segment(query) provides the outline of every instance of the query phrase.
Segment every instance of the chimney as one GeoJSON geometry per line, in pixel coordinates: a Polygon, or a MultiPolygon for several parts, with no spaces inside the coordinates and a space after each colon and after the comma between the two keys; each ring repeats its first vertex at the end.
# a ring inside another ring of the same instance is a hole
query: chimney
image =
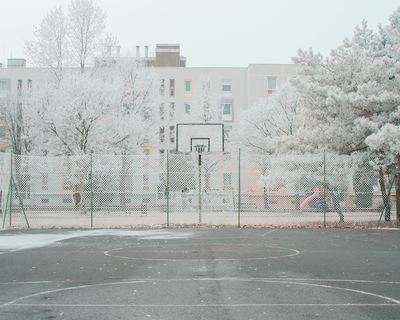
{"type": "Polygon", "coordinates": [[[140,46],[136,46],[136,57],[139,58],[140,56],[140,46]]]}
{"type": "Polygon", "coordinates": [[[149,47],[147,44],[145,47],[145,57],[148,58],[148,51],[149,47]]]}
{"type": "Polygon", "coordinates": [[[120,56],[120,52],[121,46],[118,46],[116,47],[117,51],[117,56],[119,59],[120,56]]]}

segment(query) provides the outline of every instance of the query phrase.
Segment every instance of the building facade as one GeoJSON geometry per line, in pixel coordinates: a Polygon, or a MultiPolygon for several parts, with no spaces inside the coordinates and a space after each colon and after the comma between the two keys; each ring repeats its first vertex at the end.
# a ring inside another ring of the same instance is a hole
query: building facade
{"type": "MultiPolygon", "coordinates": [[[[251,64],[247,67],[226,68],[210,67],[186,67],[186,57],[181,56],[179,44],[158,44],[154,53],[149,53],[149,47],[145,46],[144,55],[141,54],[140,47],[136,47],[136,58],[144,61],[147,66],[156,68],[158,74],[161,81],[161,103],[159,107],[158,131],[159,135],[158,143],[148,147],[161,150],[174,150],[176,146],[176,124],[181,123],[195,123],[208,122],[224,124],[224,138],[229,140],[229,134],[238,124],[238,117],[241,111],[245,110],[271,95],[288,77],[296,75],[296,67],[292,64],[251,64]],[[210,119],[201,118],[201,109],[207,103],[212,105],[214,113],[210,119]]],[[[33,86],[32,81],[34,73],[40,73],[40,69],[27,68],[25,59],[8,59],[8,65],[0,67],[0,106],[4,104],[5,98],[11,94],[18,92],[22,95],[33,86]]],[[[7,149],[7,128],[3,118],[0,124],[0,149],[7,149]]],[[[118,46],[116,59],[120,58],[120,50],[118,46]]]]}

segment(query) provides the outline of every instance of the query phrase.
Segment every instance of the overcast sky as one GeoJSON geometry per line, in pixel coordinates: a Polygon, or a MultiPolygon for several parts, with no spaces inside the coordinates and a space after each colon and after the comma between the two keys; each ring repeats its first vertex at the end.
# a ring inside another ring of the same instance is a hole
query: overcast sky
{"type": "MultiPolygon", "coordinates": [[[[117,37],[123,55],[128,49],[134,52],[138,44],[143,55],[145,45],[149,45],[149,51],[153,53],[156,43],[175,43],[181,45],[181,55],[187,57],[187,67],[244,67],[252,63],[291,63],[291,57],[296,55],[297,50],[311,47],[325,55],[329,54],[330,49],[339,46],[345,37],[352,37],[356,25],[361,23],[363,19],[367,20],[369,27],[377,30],[378,23],[388,24],[388,17],[400,4],[397,0],[233,0],[94,0],[107,14],[107,31],[117,37]]],[[[0,61],[5,62],[7,58],[26,58],[24,51],[24,40],[32,38],[33,25],[39,26],[46,13],[51,9],[60,5],[67,7],[69,0],[18,0],[17,2],[6,1],[2,4],[0,14],[0,45],[1,50],[0,61]]]]}

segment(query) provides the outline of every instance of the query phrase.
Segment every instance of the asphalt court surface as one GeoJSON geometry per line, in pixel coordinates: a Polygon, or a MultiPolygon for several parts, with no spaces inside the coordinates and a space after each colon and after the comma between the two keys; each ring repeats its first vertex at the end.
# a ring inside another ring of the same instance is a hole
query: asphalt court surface
{"type": "Polygon", "coordinates": [[[6,230],[0,232],[0,319],[364,319],[400,319],[400,229],[285,229],[190,228],[184,229],[25,230],[6,230]]]}

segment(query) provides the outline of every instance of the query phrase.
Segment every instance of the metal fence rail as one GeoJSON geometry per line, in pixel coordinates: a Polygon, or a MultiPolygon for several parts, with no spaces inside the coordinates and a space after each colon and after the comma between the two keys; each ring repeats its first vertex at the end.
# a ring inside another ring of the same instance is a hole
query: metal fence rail
{"type": "Polygon", "coordinates": [[[148,149],[143,154],[128,156],[89,155],[73,157],[41,157],[13,155],[9,153],[0,154],[0,180],[2,227],[80,227],[153,227],[179,225],[230,225],[234,226],[255,225],[275,226],[346,225],[376,226],[378,223],[397,227],[397,218],[395,214],[395,189],[391,190],[387,199],[381,194],[382,184],[388,193],[394,173],[388,172],[382,176],[361,156],[354,157],[321,154],[304,156],[269,156],[236,152],[214,153],[199,154],[155,153],[148,149]]]}

